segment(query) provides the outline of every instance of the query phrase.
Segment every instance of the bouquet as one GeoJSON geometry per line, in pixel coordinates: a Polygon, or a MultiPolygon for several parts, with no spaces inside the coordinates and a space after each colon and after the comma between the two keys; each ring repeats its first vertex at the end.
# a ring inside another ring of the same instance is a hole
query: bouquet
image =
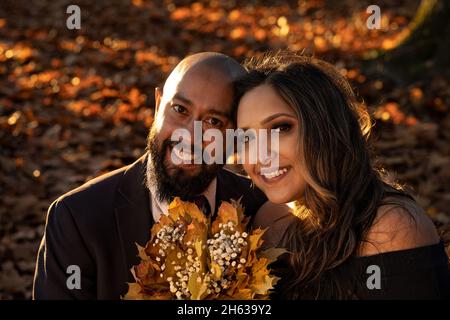
{"type": "Polygon", "coordinates": [[[170,299],[188,299],[192,300],[207,299],[268,299],[270,291],[279,279],[271,274],[267,266],[285,251],[275,248],[261,251],[262,237],[265,230],[257,229],[247,234],[248,218],[244,216],[243,209],[238,201],[223,202],[219,208],[217,217],[212,223],[195,204],[175,198],[170,204],[167,213],[151,228],[151,240],[143,247],[137,245],[140,259],[140,263],[131,269],[135,282],[129,284],[129,289],[123,299],[153,300],[170,299]]]}

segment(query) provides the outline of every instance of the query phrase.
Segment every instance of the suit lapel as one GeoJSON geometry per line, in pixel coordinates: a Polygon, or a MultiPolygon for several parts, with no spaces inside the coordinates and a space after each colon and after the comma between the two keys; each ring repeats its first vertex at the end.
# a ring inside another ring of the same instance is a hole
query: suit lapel
{"type": "Polygon", "coordinates": [[[144,155],[124,171],[124,175],[117,189],[115,208],[115,214],[119,236],[121,244],[122,255],[124,258],[124,263],[129,279],[132,279],[129,269],[134,265],[140,263],[137,256],[138,252],[135,243],[144,246],[150,237],[150,230],[153,223],[150,207],[149,193],[145,185],[145,171],[147,155],[144,155]]]}

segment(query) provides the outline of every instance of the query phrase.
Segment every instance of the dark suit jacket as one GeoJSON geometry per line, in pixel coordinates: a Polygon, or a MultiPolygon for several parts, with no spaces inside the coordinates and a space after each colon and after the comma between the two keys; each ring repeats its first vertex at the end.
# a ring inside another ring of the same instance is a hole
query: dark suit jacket
{"type": "MultiPolygon", "coordinates": [[[[145,171],[147,155],[145,155],[134,163],[99,177],[62,196],[52,203],[48,211],[45,232],[38,253],[34,280],[33,299],[118,299],[127,292],[127,282],[135,282],[129,269],[139,262],[135,242],[143,246],[149,240],[150,230],[154,222],[152,217],[149,193],[145,186],[145,171]],[[79,266],[81,273],[81,289],[68,289],[66,282],[71,273],[66,270],[71,265],[79,266]]],[[[220,205],[221,201],[241,198],[246,214],[254,214],[267,199],[261,191],[251,186],[250,180],[223,169],[219,173],[217,177],[216,208],[220,205]]]]}

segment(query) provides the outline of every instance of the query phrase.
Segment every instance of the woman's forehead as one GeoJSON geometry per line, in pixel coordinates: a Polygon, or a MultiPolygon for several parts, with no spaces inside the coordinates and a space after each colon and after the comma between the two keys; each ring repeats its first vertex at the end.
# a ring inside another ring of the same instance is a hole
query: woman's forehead
{"type": "Polygon", "coordinates": [[[294,116],[296,115],[292,109],[271,85],[263,84],[252,89],[245,94],[244,94],[239,103],[237,118],[239,126],[243,126],[247,123],[260,123],[262,120],[275,113],[285,113],[294,116]]]}

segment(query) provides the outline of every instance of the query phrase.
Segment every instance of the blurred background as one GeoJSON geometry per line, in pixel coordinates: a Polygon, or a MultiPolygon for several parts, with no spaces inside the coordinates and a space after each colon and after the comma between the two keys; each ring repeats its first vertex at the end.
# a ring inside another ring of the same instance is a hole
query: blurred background
{"type": "Polygon", "coordinates": [[[219,51],[240,60],[270,49],[287,48],[313,54],[334,64],[348,79],[367,104],[376,122],[373,134],[374,146],[381,163],[414,191],[419,202],[442,230],[450,229],[450,83],[449,71],[450,19],[449,0],[427,0],[363,1],[351,0],[331,1],[317,0],[283,1],[226,1],[70,0],[0,0],[0,299],[30,299],[37,249],[44,230],[46,211],[51,202],[64,193],[92,178],[132,162],[144,152],[148,131],[152,121],[155,86],[161,85],[169,71],[186,55],[201,51],[219,51]],[[67,6],[77,4],[81,10],[81,27],[78,31],[66,28],[67,6]],[[378,5],[381,10],[381,28],[369,30],[366,23],[370,14],[366,12],[368,5],[378,5]]]}

